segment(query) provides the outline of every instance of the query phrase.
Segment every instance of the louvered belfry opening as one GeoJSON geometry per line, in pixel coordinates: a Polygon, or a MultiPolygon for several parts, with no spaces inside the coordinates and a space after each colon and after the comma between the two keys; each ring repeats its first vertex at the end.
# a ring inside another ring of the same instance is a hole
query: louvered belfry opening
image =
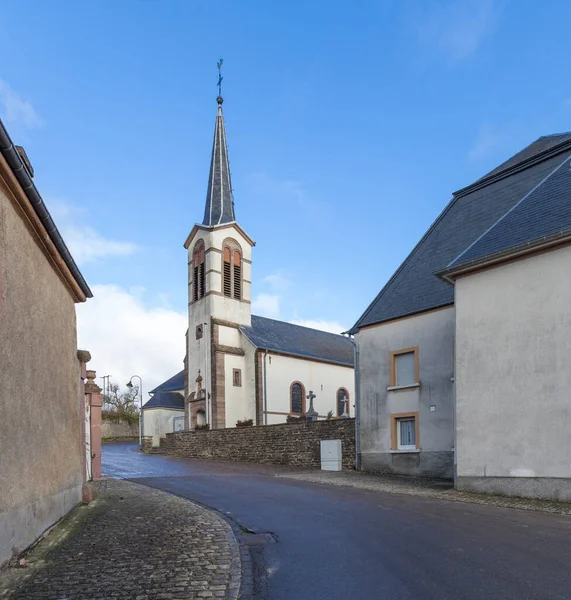
{"type": "MultiPolygon", "coordinates": [[[[225,297],[241,300],[242,284],[242,261],[241,252],[226,245],[223,252],[223,293],[225,297]]],[[[236,242],[232,240],[227,240],[230,245],[237,246],[236,242]]]]}
{"type": "Polygon", "coordinates": [[[234,274],[234,298],[240,300],[241,298],[241,256],[239,252],[235,250],[234,255],[234,266],[233,264],[234,271],[233,276],[234,274]]]}
{"type": "Polygon", "coordinates": [[[198,285],[197,285],[199,269],[197,263],[193,263],[195,264],[193,271],[193,301],[197,301],[198,299],[198,285]]]}
{"type": "Polygon", "coordinates": [[[192,296],[194,302],[206,296],[205,264],[205,250],[203,241],[199,240],[195,246],[193,253],[193,278],[192,289],[193,287],[192,296]]]}
{"type": "Polygon", "coordinates": [[[224,248],[224,258],[223,281],[223,290],[224,296],[228,297],[232,297],[232,283],[231,279],[232,275],[231,258],[231,252],[229,248],[224,248]]]}

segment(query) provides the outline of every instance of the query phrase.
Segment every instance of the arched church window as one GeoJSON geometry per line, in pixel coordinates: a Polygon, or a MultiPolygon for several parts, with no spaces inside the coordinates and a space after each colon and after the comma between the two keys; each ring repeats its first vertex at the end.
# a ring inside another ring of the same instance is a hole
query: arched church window
{"type": "Polygon", "coordinates": [[[348,391],[344,388],[339,388],[337,391],[337,416],[342,416],[345,412],[345,408],[347,408],[347,414],[349,414],[349,407],[348,403],[349,399],[349,395],[348,391]]]}
{"type": "Polygon", "coordinates": [[[193,252],[193,302],[205,296],[205,249],[203,240],[199,240],[195,246],[193,252]]]}
{"type": "Polygon", "coordinates": [[[242,287],[242,257],[238,244],[233,240],[227,239],[223,251],[223,293],[225,297],[233,298],[239,300],[241,299],[242,287]]]}
{"type": "Polygon", "coordinates": [[[298,382],[293,382],[290,388],[290,395],[291,413],[295,415],[299,415],[303,414],[304,410],[305,390],[303,385],[298,382]]]}

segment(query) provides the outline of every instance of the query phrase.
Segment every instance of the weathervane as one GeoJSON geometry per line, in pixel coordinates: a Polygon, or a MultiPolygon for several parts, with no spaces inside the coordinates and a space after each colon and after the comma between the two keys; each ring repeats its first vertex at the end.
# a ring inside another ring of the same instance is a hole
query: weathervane
{"type": "Polygon", "coordinates": [[[221,68],[223,63],[223,59],[221,58],[219,62],[217,64],[218,72],[219,70],[218,83],[217,83],[219,90],[219,98],[221,98],[221,87],[223,79],[222,75],[221,74],[221,68]]]}

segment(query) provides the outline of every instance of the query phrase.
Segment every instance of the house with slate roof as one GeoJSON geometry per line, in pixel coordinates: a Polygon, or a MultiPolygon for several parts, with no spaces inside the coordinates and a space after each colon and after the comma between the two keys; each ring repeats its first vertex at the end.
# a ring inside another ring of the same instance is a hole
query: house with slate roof
{"type": "Polygon", "coordinates": [[[185,380],[185,371],[183,370],[150,391],[151,398],[142,406],[143,429],[144,435],[153,437],[153,446],[160,446],[160,438],[165,438],[167,433],[182,429],[184,422],[184,402],[185,380]]]}
{"type": "Polygon", "coordinates": [[[571,256],[571,133],[542,137],[471,185],[454,193],[451,201],[352,328],[360,349],[361,417],[361,451],[363,468],[415,475],[457,477],[458,487],[501,493],[571,499],[570,442],[566,433],[571,423],[571,409],[569,404],[571,332],[571,287],[568,276],[571,256]]]}
{"type": "MultiPolygon", "coordinates": [[[[320,418],[325,418],[330,411],[336,416],[353,415],[354,390],[353,343],[343,336],[316,330],[251,314],[252,250],[255,242],[236,221],[222,104],[224,100],[219,96],[204,216],[202,223],[193,227],[185,243],[188,255],[189,324],[184,372],[173,377],[178,387],[184,381],[184,401],[185,429],[207,424],[212,428],[235,427],[238,421],[252,420],[255,425],[284,423],[288,416],[302,416],[309,408],[307,396],[311,390],[315,395],[314,407],[320,418]]],[[[154,392],[171,392],[164,387],[169,385],[170,380],[158,388],[154,392]]]]}

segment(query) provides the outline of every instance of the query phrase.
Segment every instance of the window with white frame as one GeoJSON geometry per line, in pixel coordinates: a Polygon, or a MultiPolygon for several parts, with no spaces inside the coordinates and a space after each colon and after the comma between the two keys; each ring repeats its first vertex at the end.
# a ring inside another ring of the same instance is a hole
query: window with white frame
{"type": "Polygon", "coordinates": [[[407,450],[416,449],[416,421],[415,417],[408,417],[404,418],[400,418],[396,419],[397,431],[397,450],[407,450]]]}

